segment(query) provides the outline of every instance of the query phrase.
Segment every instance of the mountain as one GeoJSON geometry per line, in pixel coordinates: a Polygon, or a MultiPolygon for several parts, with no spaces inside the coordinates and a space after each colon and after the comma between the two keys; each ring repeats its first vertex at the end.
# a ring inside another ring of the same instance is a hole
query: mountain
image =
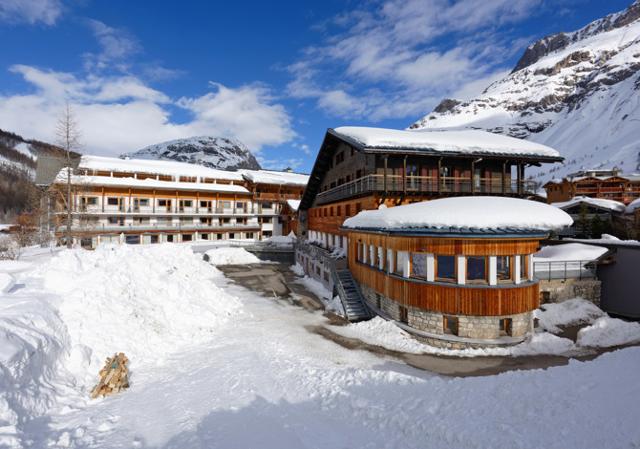
{"type": "Polygon", "coordinates": [[[540,182],[585,168],[607,168],[616,166],[626,173],[640,171],[640,0],[636,0],[626,10],[606,16],[574,32],[557,34],[543,38],[528,47],[510,74],[503,79],[493,83],[480,96],[467,101],[445,99],[430,113],[410,126],[411,129],[461,128],[477,128],[543,143],[559,150],[565,158],[565,163],[561,166],[535,168],[530,170],[540,182]]]}
{"type": "Polygon", "coordinates": [[[37,190],[33,182],[37,157],[46,154],[56,154],[65,155],[61,149],[53,145],[35,140],[29,140],[11,132],[0,130],[0,222],[10,221],[16,215],[32,206],[37,195],[37,190]]]}
{"type": "Polygon", "coordinates": [[[170,141],[152,145],[131,153],[120,155],[123,158],[170,160],[201,165],[208,167],[228,170],[243,169],[261,169],[259,163],[246,146],[238,140],[220,137],[202,136],[170,141]]]}

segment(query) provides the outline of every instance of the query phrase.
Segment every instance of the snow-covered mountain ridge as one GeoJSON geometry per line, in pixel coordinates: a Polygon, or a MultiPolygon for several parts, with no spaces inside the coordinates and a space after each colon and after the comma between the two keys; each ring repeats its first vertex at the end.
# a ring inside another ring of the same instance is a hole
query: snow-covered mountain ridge
{"type": "Polygon", "coordinates": [[[169,160],[201,165],[208,167],[227,170],[246,169],[252,169],[256,170],[261,168],[257,160],[246,146],[238,140],[220,137],[203,136],[174,140],[152,145],[131,153],[124,154],[119,157],[124,158],[169,160]]]}
{"type": "Polygon", "coordinates": [[[586,168],[610,167],[617,166],[627,173],[640,169],[640,1],[636,1],[625,10],[607,16],[571,33],[561,33],[541,39],[529,46],[511,74],[492,84],[479,96],[469,101],[446,99],[437,106],[434,111],[411,125],[410,129],[477,128],[543,143],[559,150],[565,158],[564,165],[537,169],[536,175],[541,181],[586,168]]]}

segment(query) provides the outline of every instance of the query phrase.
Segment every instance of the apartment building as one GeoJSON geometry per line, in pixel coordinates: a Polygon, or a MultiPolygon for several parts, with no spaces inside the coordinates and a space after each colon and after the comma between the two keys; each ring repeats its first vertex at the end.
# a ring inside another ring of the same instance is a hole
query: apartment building
{"type": "MultiPolygon", "coordinates": [[[[308,176],[300,174],[262,170],[225,171],[185,163],[166,161],[121,159],[95,156],[82,156],[71,175],[72,193],[71,197],[72,231],[75,241],[90,249],[102,243],[126,243],[131,244],[241,239],[246,240],[259,240],[282,234],[282,222],[280,215],[284,203],[291,198],[301,198],[308,176]]],[[[60,239],[64,239],[67,213],[66,196],[67,168],[62,168],[48,187],[51,192],[49,229],[60,239]]]]}
{"type": "Polygon", "coordinates": [[[547,193],[547,201],[551,203],[568,201],[575,197],[582,196],[617,201],[625,204],[629,204],[636,199],[640,198],[640,174],[621,174],[620,170],[619,169],[586,170],[573,173],[562,179],[557,179],[550,181],[543,186],[547,193]]]}

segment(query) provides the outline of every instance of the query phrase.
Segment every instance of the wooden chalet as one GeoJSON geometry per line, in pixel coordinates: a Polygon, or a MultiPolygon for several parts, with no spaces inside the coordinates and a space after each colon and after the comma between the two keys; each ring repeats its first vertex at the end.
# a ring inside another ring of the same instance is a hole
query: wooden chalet
{"type": "Polygon", "coordinates": [[[547,201],[551,203],[568,201],[577,196],[584,196],[594,198],[598,198],[616,201],[626,204],[630,203],[636,199],[640,198],[640,174],[622,175],[618,169],[611,170],[591,170],[578,172],[567,176],[561,180],[557,179],[548,182],[543,186],[547,193],[547,201]]]}

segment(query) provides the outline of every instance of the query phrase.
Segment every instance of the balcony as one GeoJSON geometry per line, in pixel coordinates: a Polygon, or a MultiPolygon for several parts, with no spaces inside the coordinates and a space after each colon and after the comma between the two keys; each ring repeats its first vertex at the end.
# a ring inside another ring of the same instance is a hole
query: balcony
{"type": "Polygon", "coordinates": [[[373,174],[365,176],[320,193],[316,196],[318,204],[325,204],[331,202],[369,193],[379,193],[398,194],[402,193],[417,194],[492,194],[517,196],[535,193],[535,183],[528,181],[518,181],[505,182],[504,187],[500,180],[484,178],[476,179],[472,182],[469,178],[449,177],[441,177],[439,181],[434,177],[412,176],[403,177],[395,175],[386,175],[386,182],[384,175],[373,174]],[[520,185],[521,191],[517,190],[520,185]]]}
{"type": "MultiPolygon", "coordinates": [[[[208,231],[225,230],[254,230],[258,231],[261,227],[257,224],[237,224],[233,223],[221,224],[216,223],[208,224],[199,223],[181,224],[164,224],[152,223],[150,224],[126,224],[122,225],[114,224],[107,224],[85,225],[74,224],[72,227],[72,232],[82,233],[87,232],[91,233],[108,232],[125,232],[136,231],[140,232],[155,231],[191,231],[204,230],[208,231]]],[[[58,232],[63,232],[67,229],[65,225],[58,227],[58,232]]]]}

